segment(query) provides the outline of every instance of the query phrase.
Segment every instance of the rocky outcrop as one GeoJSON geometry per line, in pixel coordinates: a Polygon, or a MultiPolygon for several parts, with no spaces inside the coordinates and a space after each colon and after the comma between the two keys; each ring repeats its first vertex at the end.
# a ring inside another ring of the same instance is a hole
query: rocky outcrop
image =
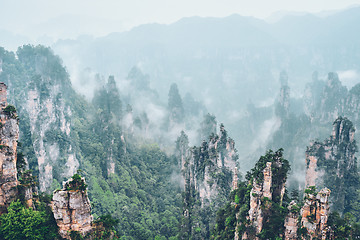
{"type": "Polygon", "coordinates": [[[6,96],[7,92],[7,88],[5,84],[0,83],[0,174],[0,213],[6,212],[6,208],[10,203],[10,202],[16,199],[18,193],[17,186],[18,184],[16,162],[17,164],[17,147],[19,135],[19,130],[18,121],[15,108],[12,106],[8,106],[6,96]]]}
{"type": "MultiPolygon", "coordinates": [[[[250,203],[249,201],[250,208],[248,212],[247,223],[244,222],[246,229],[242,235],[242,239],[261,239],[259,236],[263,231],[266,226],[266,231],[273,231],[268,228],[269,224],[272,220],[273,215],[279,214],[274,212],[274,206],[282,207],[283,198],[285,193],[285,186],[288,170],[289,172],[289,165],[288,161],[282,158],[282,151],[281,149],[276,152],[269,151],[265,156],[260,158],[258,162],[247,176],[250,180],[252,187],[250,194],[250,203]]],[[[278,229],[282,229],[280,225],[278,229]]]]}
{"type": "Polygon", "coordinates": [[[250,202],[249,219],[253,226],[256,230],[256,234],[259,234],[262,230],[264,222],[264,213],[269,207],[266,200],[271,200],[272,198],[271,185],[272,187],[272,174],[271,170],[272,164],[271,162],[267,162],[265,167],[263,173],[264,178],[262,183],[258,183],[255,178],[253,181],[253,186],[250,195],[250,202]]]}
{"type": "Polygon", "coordinates": [[[54,178],[54,166],[62,165],[60,176],[64,177],[68,177],[74,174],[79,166],[73,147],[70,140],[71,128],[71,120],[72,112],[69,106],[62,97],[62,91],[64,90],[60,84],[50,83],[51,79],[47,79],[39,76],[38,81],[42,82],[41,89],[34,84],[33,88],[28,91],[28,98],[24,109],[28,116],[30,124],[30,131],[33,139],[33,145],[35,154],[38,160],[39,174],[39,181],[40,191],[45,192],[49,190],[54,178]],[[60,164],[61,159],[65,159],[65,163],[60,164]]]}
{"type": "Polygon", "coordinates": [[[357,150],[355,138],[354,139],[355,129],[351,121],[346,118],[339,117],[338,119],[334,121],[332,135],[323,142],[314,142],[307,148],[306,155],[306,186],[315,186],[319,188],[327,187],[331,189],[332,193],[331,200],[333,204],[333,209],[342,213],[349,210],[352,199],[351,191],[357,191],[359,177],[357,171],[357,160],[354,154],[357,150]]]}
{"type": "Polygon", "coordinates": [[[189,157],[189,142],[188,137],[183,130],[181,133],[176,142],[176,152],[175,154],[178,160],[179,166],[178,166],[181,171],[182,172],[186,171],[185,167],[185,163],[186,163],[189,157]]]}
{"type": "Polygon", "coordinates": [[[329,72],[328,76],[326,81],[318,80],[317,73],[313,73],[313,80],[311,83],[307,84],[304,95],[304,112],[309,116],[312,121],[316,120],[323,124],[325,123],[331,122],[338,117],[342,115],[345,115],[352,118],[357,120],[358,118],[357,110],[360,102],[360,98],[358,90],[359,86],[357,87],[355,86],[352,90],[348,91],[346,87],[342,85],[341,81],[339,79],[338,74],[334,72],[329,72]]]}
{"type": "Polygon", "coordinates": [[[239,179],[238,174],[239,174],[238,172],[238,168],[236,167],[234,168],[233,177],[232,186],[232,190],[234,190],[238,188],[238,183],[239,179]]]}
{"type": "Polygon", "coordinates": [[[181,166],[186,166],[186,170],[191,172],[187,175],[192,178],[191,181],[194,184],[195,190],[199,192],[200,198],[203,203],[207,201],[211,202],[219,193],[227,195],[230,191],[232,181],[232,174],[236,166],[236,161],[238,157],[235,147],[235,142],[227,136],[227,133],[223,125],[221,125],[219,135],[213,135],[208,142],[204,141],[199,148],[193,147],[188,154],[182,155],[181,159],[187,159],[186,162],[181,164],[181,166]],[[220,179],[217,177],[221,174],[229,176],[224,179],[220,179]]]}
{"type": "Polygon", "coordinates": [[[304,239],[308,239],[308,237],[311,239],[321,239],[325,240],[328,230],[327,223],[329,212],[330,207],[329,202],[330,190],[326,188],[322,189],[319,193],[316,193],[314,187],[305,190],[304,205],[301,210],[301,227],[307,231],[301,233],[304,235],[300,236],[304,239]]]}
{"type": "Polygon", "coordinates": [[[284,225],[285,229],[285,231],[284,236],[285,240],[297,240],[298,238],[297,234],[298,228],[299,211],[299,207],[296,201],[291,201],[288,207],[289,212],[285,219],[284,225]]]}
{"type": "Polygon", "coordinates": [[[210,236],[210,229],[212,229],[215,223],[217,210],[224,205],[229,195],[236,178],[237,170],[237,162],[238,156],[235,148],[235,144],[233,140],[227,136],[227,133],[223,125],[221,125],[219,134],[214,134],[210,136],[209,141],[203,141],[200,147],[188,148],[188,138],[183,131],[176,143],[177,145],[176,154],[184,181],[184,187],[185,193],[183,215],[186,220],[182,227],[187,232],[193,237],[197,238],[208,239],[210,236]],[[202,212],[208,212],[206,219],[202,212]],[[201,233],[194,229],[202,229],[201,233]],[[196,201],[200,205],[194,205],[196,201]]]}
{"type": "Polygon", "coordinates": [[[76,173],[71,179],[63,183],[63,189],[54,191],[51,205],[54,216],[55,219],[59,228],[59,232],[62,237],[66,239],[70,239],[69,234],[73,231],[80,233],[83,237],[91,233],[93,229],[92,224],[93,220],[93,216],[91,214],[91,205],[87,194],[85,180],[76,173]]]}
{"type": "Polygon", "coordinates": [[[1,75],[2,80],[8,85],[10,90],[8,96],[9,102],[17,106],[17,112],[22,123],[20,126],[20,141],[26,144],[27,147],[34,146],[27,155],[30,167],[38,177],[39,183],[40,191],[50,193],[53,183],[57,184],[65,178],[72,176],[76,171],[79,165],[75,151],[76,146],[73,142],[72,123],[74,108],[73,108],[76,97],[70,81],[69,76],[62,64],[60,58],[54,55],[50,48],[39,46],[26,45],[19,48],[16,55],[7,51],[7,57],[3,59],[3,71],[1,75]],[[16,74],[13,69],[17,69],[16,74]]]}

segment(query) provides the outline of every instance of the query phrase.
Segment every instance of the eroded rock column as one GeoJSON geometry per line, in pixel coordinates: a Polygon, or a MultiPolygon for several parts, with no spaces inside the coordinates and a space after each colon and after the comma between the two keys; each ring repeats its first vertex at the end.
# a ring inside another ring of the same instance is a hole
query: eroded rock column
{"type": "Polygon", "coordinates": [[[7,88],[4,83],[0,83],[0,174],[0,214],[5,212],[11,201],[15,200],[18,192],[17,189],[18,182],[17,175],[17,170],[16,166],[17,158],[17,146],[19,134],[19,129],[17,117],[16,112],[14,107],[8,106],[6,96],[6,92],[7,88]]]}
{"type": "Polygon", "coordinates": [[[91,214],[91,205],[87,194],[85,180],[78,175],[76,173],[73,178],[63,183],[63,189],[54,191],[53,197],[51,205],[55,219],[59,228],[59,232],[62,237],[66,239],[70,239],[69,232],[75,231],[79,233],[83,236],[91,233],[93,228],[92,226],[93,218],[91,214]]]}

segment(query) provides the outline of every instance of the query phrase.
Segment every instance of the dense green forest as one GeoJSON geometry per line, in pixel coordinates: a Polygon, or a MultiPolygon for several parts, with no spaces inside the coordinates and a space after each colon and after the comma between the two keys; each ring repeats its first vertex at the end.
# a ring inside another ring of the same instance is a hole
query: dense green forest
{"type": "MultiPolygon", "coordinates": [[[[112,238],[169,240],[182,239],[234,239],[236,234],[263,239],[283,239],[285,217],[293,211],[298,211],[305,204],[303,180],[296,179],[296,171],[306,169],[305,159],[298,161],[299,154],[304,155],[310,137],[321,138],[330,132],[333,112],[343,108],[342,113],[354,121],[354,128],[350,121],[341,128],[350,132],[345,140],[326,139],[320,148],[308,148],[307,153],[312,151],[319,158],[318,168],[326,172],[323,185],[332,189],[331,200],[335,203],[327,222],[332,234],[331,239],[341,239],[347,236],[355,240],[359,235],[359,180],[356,156],[357,148],[356,141],[349,140],[359,122],[351,109],[359,99],[358,85],[349,91],[341,84],[336,74],[328,74],[328,86],[316,78],[309,85],[313,92],[313,103],[310,116],[303,112],[299,113],[294,110],[300,104],[290,98],[286,72],[280,74],[281,87],[278,99],[270,107],[257,107],[250,103],[243,128],[248,128],[244,137],[256,133],[256,124],[261,125],[270,117],[279,123],[266,144],[269,149],[285,148],[275,152],[268,150],[246,174],[233,140],[222,123],[218,132],[216,117],[206,111],[204,105],[187,93],[183,99],[176,83],[170,86],[167,103],[162,101],[155,90],[150,88],[148,76],[136,68],[132,69],[127,78],[132,90],[128,93],[123,92],[114,76],[105,77],[97,76],[98,81],[91,101],[74,91],[69,75],[60,58],[48,47],[27,45],[18,48],[16,53],[0,48],[1,69],[0,80],[8,86],[8,102],[16,107],[10,107],[5,111],[18,113],[20,131],[18,157],[20,186],[39,188],[35,208],[27,208],[21,196],[8,207],[7,212],[0,216],[0,239],[60,239],[55,220],[49,207],[53,191],[60,189],[63,182],[79,173],[86,179],[87,189],[95,222],[108,227],[105,234],[113,233],[112,238]],[[272,164],[271,199],[262,198],[265,207],[264,228],[257,234],[247,218],[250,208],[249,201],[257,195],[251,190],[264,181],[264,172],[268,163],[272,164]],[[327,147],[334,149],[334,158],[329,160],[323,150],[327,147]],[[289,209],[292,200],[296,202],[296,209],[289,209]],[[322,90],[322,100],[314,97],[322,90]],[[160,117],[153,117],[152,112],[161,112],[160,117]],[[346,167],[338,167],[338,162],[347,163],[346,167]],[[240,164],[240,172],[235,171],[240,164]]],[[[242,155],[262,153],[263,146],[242,155]]],[[[74,233],[73,240],[81,237],[74,233]]],[[[99,235],[105,238],[111,235],[99,235]]]]}
{"type": "MultiPolygon", "coordinates": [[[[14,53],[1,49],[1,57],[3,61],[1,80],[9,86],[9,100],[18,108],[20,131],[21,151],[26,158],[34,175],[38,177],[39,168],[34,147],[37,137],[31,130],[31,124],[26,107],[27,90],[34,89],[40,91],[40,104],[45,104],[49,98],[55,98],[54,100],[70,106],[72,112],[71,121],[71,134],[66,135],[57,127],[60,123],[57,119],[53,128],[48,130],[44,133],[46,142],[60,144],[60,155],[66,154],[66,147],[71,143],[76,150],[76,157],[80,163],[79,167],[87,181],[89,197],[93,206],[93,213],[95,218],[108,214],[119,220],[116,230],[118,236],[124,239],[171,239],[177,235],[181,213],[181,190],[180,185],[171,181],[172,174],[176,169],[177,162],[175,158],[164,153],[154,141],[137,142],[136,137],[123,131],[121,122],[123,112],[121,100],[113,77],[109,78],[108,82],[97,91],[92,102],[88,102],[71,88],[69,77],[59,58],[53,55],[51,49],[41,46],[23,46],[17,52],[17,59],[14,53]],[[55,85],[59,85],[63,91],[57,95],[52,97],[50,88],[55,85]],[[111,171],[109,163],[113,164],[111,171]]],[[[48,189],[47,194],[60,187],[60,183],[66,179],[61,170],[61,165],[65,164],[65,159],[60,157],[59,162],[54,163],[52,189],[48,189]]],[[[40,212],[25,212],[27,217],[41,218],[44,214],[40,212]]],[[[19,204],[11,207],[19,209],[19,204]]]]}

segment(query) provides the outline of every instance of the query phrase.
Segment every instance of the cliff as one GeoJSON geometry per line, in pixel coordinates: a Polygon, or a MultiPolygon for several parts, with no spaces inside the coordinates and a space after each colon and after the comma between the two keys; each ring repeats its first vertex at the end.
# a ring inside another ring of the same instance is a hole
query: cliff
{"type": "Polygon", "coordinates": [[[320,120],[323,122],[327,122],[332,120],[343,114],[348,91],[347,91],[346,87],[342,85],[337,74],[338,73],[329,72],[327,82],[323,90],[320,106],[320,120]]]}
{"type": "Polygon", "coordinates": [[[332,209],[343,213],[350,211],[352,202],[355,198],[354,193],[358,187],[359,178],[357,170],[357,160],[355,156],[357,149],[355,138],[355,129],[351,121],[346,118],[340,117],[334,121],[332,135],[323,142],[314,142],[307,148],[306,155],[306,186],[315,186],[318,188],[328,187],[332,191],[331,198],[332,204],[332,209]]]}
{"type": "Polygon", "coordinates": [[[68,177],[74,174],[79,165],[74,151],[74,147],[70,141],[71,129],[71,120],[72,112],[70,107],[63,98],[63,92],[66,91],[63,85],[59,82],[55,82],[49,77],[41,75],[34,79],[31,86],[27,93],[27,97],[26,104],[22,106],[25,113],[29,119],[30,131],[33,141],[32,143],[37,160],[37,164],[39,169],[39,175],[40,191],[44,192],[49,190],[53,182],[54,176],[54,167],[62,165],[62,167],[57,169],[59,175],[63,177],[68,177]]]}
{"type": "MultiPolygon", "coordinates": [[[[242,234],[242,239],[262,239],[262,236],[271,236],[276,237],[283,233],[284,229],[280,226],[275,226],[278,219],[284,219],[285,217],[284,213],[278,210],[283,206],[283,200],[285,192],[285,185],[288,171],[290,170],[289,162],[282,157],[282,149],[275,152],[269,151],[266,155],[261,157],[252,170],[247,174],[247,178],[252,186],[250,194],[250,200],[249,202],[250,208],[248,212],[247,221],[240,224],[247,226],[245,230],[242,234]]],[[[238,232],[237,235],[241,235],[238,232]]]]}
{"type": "MultiPolygon", "coordinates": [[[[250,202],[249,219],[256,231],[256,234],[258,234],[262,231],[264,222],[264,217],[265,213],[270,206],[266,202],[267,200],[271,200],[272,198],[271,188],[272,184],[272,175],[271,168],[272,164],[271,162],[267,162],[265,167],[263,171],[263,180],[262,184],[257,182],[255,178],[253,181],[253,185],[252,189],[250,193],[250,202]]],[[[247,234],[242,238],[247,239],[247,234]]]]}
{"type": "Polygon", "coordinates": [[[316,193],[314,187],[310,187],[305,190],[304,204],[300,212],[301,216],[302,238],[309,239],[307,238],[314,239],[321,239],[325,240],[327,233],[329,230],[327,225],[327,221],[329,216],[329,210],[330,206],[329,202],[330,190],[324,187],[319,193],[316,193]]]}
{"type": "Polygon", "coordinates": [[[77,173],[72,178],[67,181],[63,183],[63,189],[54,191],[51,206],[56,222],[59,228],[59,233],[63,238],[70,239],[70,233],[74,231],[82,235],[83,237],[90,234],[93,229],[92,224],[93,220],[93,216],[91,214],[91,205],[87,194],[86,187],[85,179],[80,177],[77,173]]]}
{"type": "Polygon", "coordinates": [[[6,84],[0,83],[0,174],[0,213],[5,212],[11,201],[16,200],[18,193],[17,186],[19,183],[17,177],[17,170],[16,166],[17,162],[17,147],[19,135],[19,130],[18,121],[15,108],[7,104],[7,89],[6,84]]]}
{"type": "Polygon", "coordinates": [[[299,209],[300,208],[297,203],[295,200],[291,201],[287,209],[288,209],[289,212],[285,219],[284,225],[285,229],[284,236],[285,240],[294,240],[298,239],[297,233],[298,229],[299,209]]]}
{"type": "Polygon", "coordinates": [[[203,141],[200,147],[189,148],[186,134],[183,131],[177,142],[177,155],[179,162],[179,167],[181,168],[184,178],[189,180],[191,184],[195,186],[195,190],[199,192],[200,198],[203,203],[207,201],[211,202],[219,192],[228,194],[232,185],[233,171],[237,165],[236,161],[238,158],[237,152],[235,148],[235,142],[227,136],[227,133],[223,125],[221,125],[219,135],[212,135],[208,141],[203,141]],[[220,175],[224,175],[227,177],[220,179],[220,175]]]}
{"type": "Polygon", "coordinates": [[[40,191],[49,193],[50,189],[55,188],[61,180],[74,174],[79,165],[75,150],[76,146],[73,142],[73,125],[72,121],[73,117],[74,91],[71,87],[71,83],[68,75],[59,57],[55,56],[53,52],[48,48],[41,46],[36,46],[26,45],[19,48],[16,54],[9,52],[5,53],[7,57],[3,59],[3,71],[0,76],[1,80],[5,82],[9,87],[8,98],[9,102],[17,106],[17,113],[20,119],[20,141],[28,148],[27,157],[30,168],[39,179],[39,183],[40,191]]]}
{"type": "Polygon", "coordinates": [[[311,118],[312,122],[320,122],[321,124],[325,124],[331,122],[339,116],[346,116],[354,122],[358,126],[360,103],[360,84],[357,84],[348,91],[346,87],[342,85],[337,73],[332,72],[328,73],[327,81],[319,80],[316,71],[313,75],[313,81],[306,85],[303,99],[304,103],[304,111],[307,116],[311,118]]]}
{"type": "Polygon", "coordinates": [[[177,142],[177,149],[176,154],[185,184],[184,187],[185,192],[183,214],[185,220],[182,228],[193,237],[204,238],[209,238],[210,230],[213,226],[216,218],[215,214],[217,210],[225,204],[226,200],[229,195],[231,190],[235,184],[237,173],[236,162],[238,157],[235,147],[235,142],[227,136],[227,133],[223,125],[221,125],[219,134],[214,134],[210,136],[209,141],[203,141],[200,147],[189,148],[186,134],[183,131],[177,142]],[[208,212],[207,216],[203,216],[202,212],[208,212]],[[196,231],[196,229],[202,229],[202,231],[196,231]]]}
{"type": "Polygon", "coordinates": [[[277,150],[279,151],[274,152],[270,150],[263,156],[258,161],[253,169],[247,173],[246,178],[247,182],[239,182],[238,187],[230,194],[230,202],[218,212],[216,225],[212,239],[254,239],[258,240],[263,239],[283,239],[287,240],[310,239],[333,239],[334,231],[328,224],[328,220],[330,213],[330,190],[326,187],[317,193],[314,185],[305,190],[305,196],[303,201],[300,201],[298,191],[293,191],[290,198],[286,192],[285,185],[290,168],[289,163],[283,156],[282,149],[277,150]]]}

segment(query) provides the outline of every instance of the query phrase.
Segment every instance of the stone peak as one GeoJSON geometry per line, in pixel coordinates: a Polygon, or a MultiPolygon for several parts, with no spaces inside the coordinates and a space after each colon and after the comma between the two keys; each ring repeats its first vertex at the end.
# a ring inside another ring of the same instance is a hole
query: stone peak
{"type": "Polygon", "coordinates": [[[345,117],[340,117],[336,119],[333,124],[333,129],[331,138],[335,141],[339,143],[344,142],[350,142],[354,141],[355,128],[354,127],[352,122],[345,117]]]}

